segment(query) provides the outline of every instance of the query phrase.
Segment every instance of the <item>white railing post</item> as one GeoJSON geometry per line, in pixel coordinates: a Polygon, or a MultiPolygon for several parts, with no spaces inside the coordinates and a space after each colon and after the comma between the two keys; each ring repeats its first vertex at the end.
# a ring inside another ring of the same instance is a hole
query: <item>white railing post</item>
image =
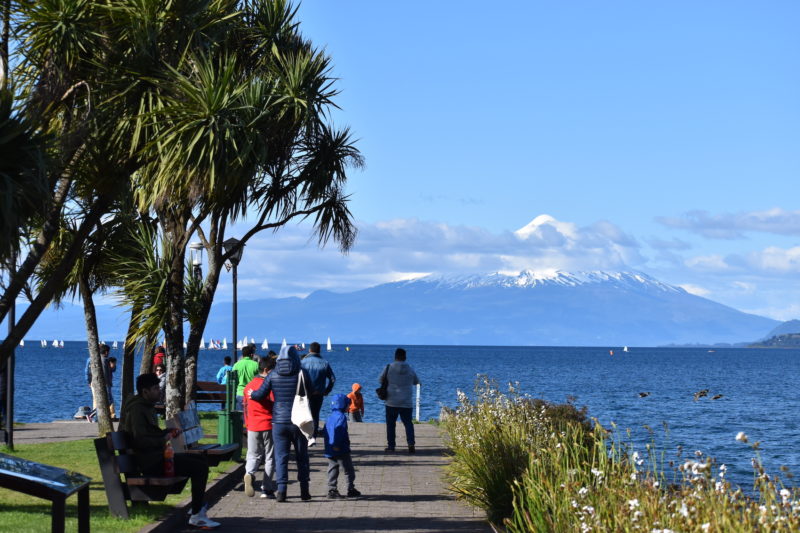
{"type": "Polygon", "coordinates": [[[420,384],[416,384],[416,421],[419,422],[420,420],[420,384]]]}

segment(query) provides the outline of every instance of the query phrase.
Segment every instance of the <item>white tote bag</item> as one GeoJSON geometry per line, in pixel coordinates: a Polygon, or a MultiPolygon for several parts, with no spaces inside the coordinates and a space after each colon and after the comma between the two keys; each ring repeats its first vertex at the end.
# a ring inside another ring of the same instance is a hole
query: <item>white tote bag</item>
{"type": "Polygon", "coordinates": [[[313,417],[310,408],[308,397],[308,391],[304,381],[302,369],[298,376],[297,386],[291,413],[291,422],[298,427],[307,439],[314,437],[314,428],[313,417]],[[302,382],[305,396],[300,396],[300,388],[302,382]]]}

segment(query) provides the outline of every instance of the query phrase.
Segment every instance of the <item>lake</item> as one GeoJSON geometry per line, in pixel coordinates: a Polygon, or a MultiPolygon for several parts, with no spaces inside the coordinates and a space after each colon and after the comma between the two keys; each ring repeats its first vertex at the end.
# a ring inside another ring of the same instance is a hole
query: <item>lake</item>
{"type": "MultiPolygon", "coordinates": [[[[409,361],[421,379],[421,419],[438,418],[441,405],[456,406],[456,389],[471,393],[477,374],[487,374],[502,385],[514,380],[525,393],[554,402],[564,402],[571,395],[579,406],[588,406],[589,414],[608,427],[613,420],[620,429],[631,429],[633,440],[640,445],[652,438],[644,426],[654,428],[653,440],[671,456],[679,445],[689,454],[699,449],[729,466],[729,479],[746,487],[752,483],[751,448],[735,440],[736,432],[743,431],[754,441],[761,441],[761,457],[769,473],[777,473],[782,464],[800,473],[800,428],[797,423],[800,401],[794,377],[800,375],[800,350],[733,349],[657,348],[630,347],[629,353],[619,347],[501,347],[476,346],[406,346],[409,361]],[[693,393],[708,388],[708,396],[695,401],[693,393]],[[651,393],[642,399],[639,392],[651,393]],[[721,393],[722,399],[710,399],[721,393]]],[[[38,347],[38,341],[27,341],[27,346],[17,350],[16,420],[23,422],[41,422],[71,418],[80,405],[91,405],[91,394],[83,379],[87,354],[84,342],[66,342],[64,349],[38,347]]],[[[381,369],[392,360],[395,346],[377,345],[335,345],[332,352],[322,354],[332,365],[338,379],[333,392],[348,393],[354,381],[363,385],[367,422],[382,422],[383,409],[374,392],[381,369]]],[[[205,350],[200,353],[199,380],[213,380],[225,354],[220,350],[205,350]]],[[[115,398],[119,407],[121,367],[115,373],[115,398]]],[[[121,348],[111,352],[121,360],[121,348]]]]}

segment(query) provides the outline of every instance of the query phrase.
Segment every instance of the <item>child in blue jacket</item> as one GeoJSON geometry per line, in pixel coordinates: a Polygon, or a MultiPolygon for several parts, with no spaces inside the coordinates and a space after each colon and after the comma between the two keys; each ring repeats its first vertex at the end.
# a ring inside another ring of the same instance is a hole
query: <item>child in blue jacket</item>
{"type": "Polygon", "coordinates": [[[330,402],[331,412],[325,423],[325,451],[324,455],[328,458],[328,498],[335,499],[344,497],[339,492],[337,487],[340,466],[344,469],[347,482],[347,490],[346,497],[357,497],[362,494],[354,487],[355,473],[350,452],[350,443],[348,431],[347,415],[346,414],[350,404],[349,398],[342,394],[335,394],[330,402]]]}

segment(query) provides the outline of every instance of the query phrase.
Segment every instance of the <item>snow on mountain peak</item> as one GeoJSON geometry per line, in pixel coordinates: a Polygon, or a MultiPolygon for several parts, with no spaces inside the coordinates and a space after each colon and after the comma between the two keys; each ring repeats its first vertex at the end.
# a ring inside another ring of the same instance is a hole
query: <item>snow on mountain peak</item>
{"type": "Polygon", "coordinates": [[[525,226],[513,232],[519,239],[526,240],[535,235],[541,235],[544,227],[549,226],[556,230],[559,234],[572,239],[576,238],[577,231],[576,226],[571,223],[561,222],[549,215],[545,214],[540,214],[525,226]]]}
{"type": "Polygon", "coordinates": [[[622,287],[637,288],[645,287],[666,292],[685,292],[684,289],[661,282],[643,273],[635,271],[620,271],[616,272],[602,271],[589,271],[567,272],[559,270],[546,270],[540,271],[525,270],[518,272],[495,272],[487,274],[457,275],[431,275],[404,283],[415,283],[420,282],[434,284],[442,288],[448,288],[471,289],[485,287],[530,288],[545,286],[577,286],[591,284],[611,284],[622,287]]]}

